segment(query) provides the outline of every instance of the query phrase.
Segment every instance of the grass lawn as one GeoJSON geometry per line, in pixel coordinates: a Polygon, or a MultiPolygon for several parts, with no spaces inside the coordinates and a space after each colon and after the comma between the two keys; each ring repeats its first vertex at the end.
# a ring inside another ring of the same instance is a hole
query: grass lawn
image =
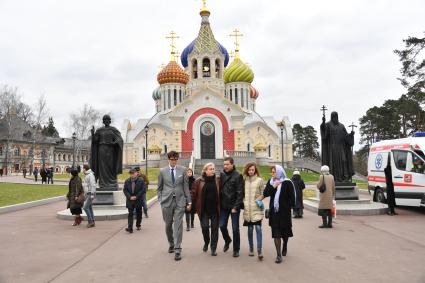
{"type": "Polygon", "coordinates": [[[10,205],[27,202],[31,201],[44,199],[53,197],[66,195],[68,188],[67,186],[53,185],[35,185],[4,183],[0,183],[0,207],[10,205]]]}

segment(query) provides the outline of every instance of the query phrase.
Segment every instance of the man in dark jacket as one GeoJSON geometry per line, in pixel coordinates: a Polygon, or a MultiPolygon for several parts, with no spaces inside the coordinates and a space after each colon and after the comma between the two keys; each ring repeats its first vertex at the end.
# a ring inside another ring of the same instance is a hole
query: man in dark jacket
{"type": "Polygon", "coordinates": [[[146,192],[146,187],[143,179],[139,178],[137,171],[134,169],[130,169],[130,177],[125,182],[123,191],[126,197],[126,206],[128,209],[128,226],[125,230],[130,233],[133,233],[133,215],[135,209],[136,211],[136,226],[137,230],[141,230],[142,213],[141,208],[142,210],[142,200],[146,192]]]}
{"type": "Polygon", "coordinates": [[[230,217],[231,215],[233,236],[233,257],[238,257],[240,248],[240,237],[239,224],[240,210],[242,207],[244,195],[244,183],[242,175],[238,172],[236,170],[234,166],[234,161],[232,157],[226,157],[224,160],[224,172],[221,172],[220,177],[220,201],[221,205],[220,216],[220,222],[219,224],[225,243],[223,251],[227,251],[232,240],[229,235],[227,227],[229,215],[230,217]]]}

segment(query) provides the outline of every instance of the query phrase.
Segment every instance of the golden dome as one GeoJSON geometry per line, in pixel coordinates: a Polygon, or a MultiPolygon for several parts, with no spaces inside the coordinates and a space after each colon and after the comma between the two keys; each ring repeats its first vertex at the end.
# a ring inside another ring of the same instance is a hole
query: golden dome
{"type": "Polygon", "coordinates": [[[189,80],[189,75],[185,73],[185,72],[176,62],[172,60],[159,72],[157,76],[157,80],[159,84],[172,83],[177,83],[186,84],[189,80]]]}

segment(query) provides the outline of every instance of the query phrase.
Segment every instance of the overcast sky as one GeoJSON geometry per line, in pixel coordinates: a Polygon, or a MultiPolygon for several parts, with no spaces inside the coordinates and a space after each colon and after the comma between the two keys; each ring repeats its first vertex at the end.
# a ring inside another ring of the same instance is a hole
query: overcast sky
{"type": "MultiPolygon", "coordinates": [[[[234,49],[233,40],[228,36],[236,26],[245,35],[240,41],[241,59],[250,64],[255,74],[253,85],[261,92],[257,102],[257,111],[263,115],[273,115],[277,120],[287,115],[293,124],[312,125],[317,129],[321,121],[320,107],[324,104],[332,111],[338,111],[341,122],[347,125],[356,123],[369,107],[382,104],[385,99],[398,98],[404,91],[397,79],[401,65],[392,50],[403,48],[402,40],[410,36],[422,37],[425,29],[425,0],[395,1],[385,0],[293,1],[216,0],[206,2],[211,12],[210,21],[216,39],[230,51],[234,49]]],[[[169,61],[170,48],[165,36],[173,29],[180,37],[176,44],[180,52],[198,35],[202,1],[192,0],[167,1],[163,0],[71,0],[0,0],[0,83],[18,87],[25,102],[32,105],[43,92],[48,100],[48,106],[61,135],[69,136],[71,132],[64,126],[70,113],[89,103],[102,112],[111,112],[116,126],[120,127],[124,117],[134,121],[154,115],[154,103],[151,94],[158,84],[156,78],[160,65],[169,61]]]]}

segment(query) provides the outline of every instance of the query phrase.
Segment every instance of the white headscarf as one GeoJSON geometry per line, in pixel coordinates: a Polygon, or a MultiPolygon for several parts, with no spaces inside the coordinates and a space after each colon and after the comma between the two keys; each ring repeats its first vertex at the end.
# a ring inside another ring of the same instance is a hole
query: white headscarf
{"type": "Polygon", "coordinates": [[[281,182],[277,188],[277,191],[275,195],[274,202],[274,208],[275,212],[278,212],[279,210],[279,201],[281,190],[282,182],[286,179],[286,175],[285,171],[283,167],[279,165],[276,165],[275,167],[276,173],[276,177],[271,179],[270,182],[271,186],[272,184],[273,186],[274,182],[279,181],[281,182]]]}

